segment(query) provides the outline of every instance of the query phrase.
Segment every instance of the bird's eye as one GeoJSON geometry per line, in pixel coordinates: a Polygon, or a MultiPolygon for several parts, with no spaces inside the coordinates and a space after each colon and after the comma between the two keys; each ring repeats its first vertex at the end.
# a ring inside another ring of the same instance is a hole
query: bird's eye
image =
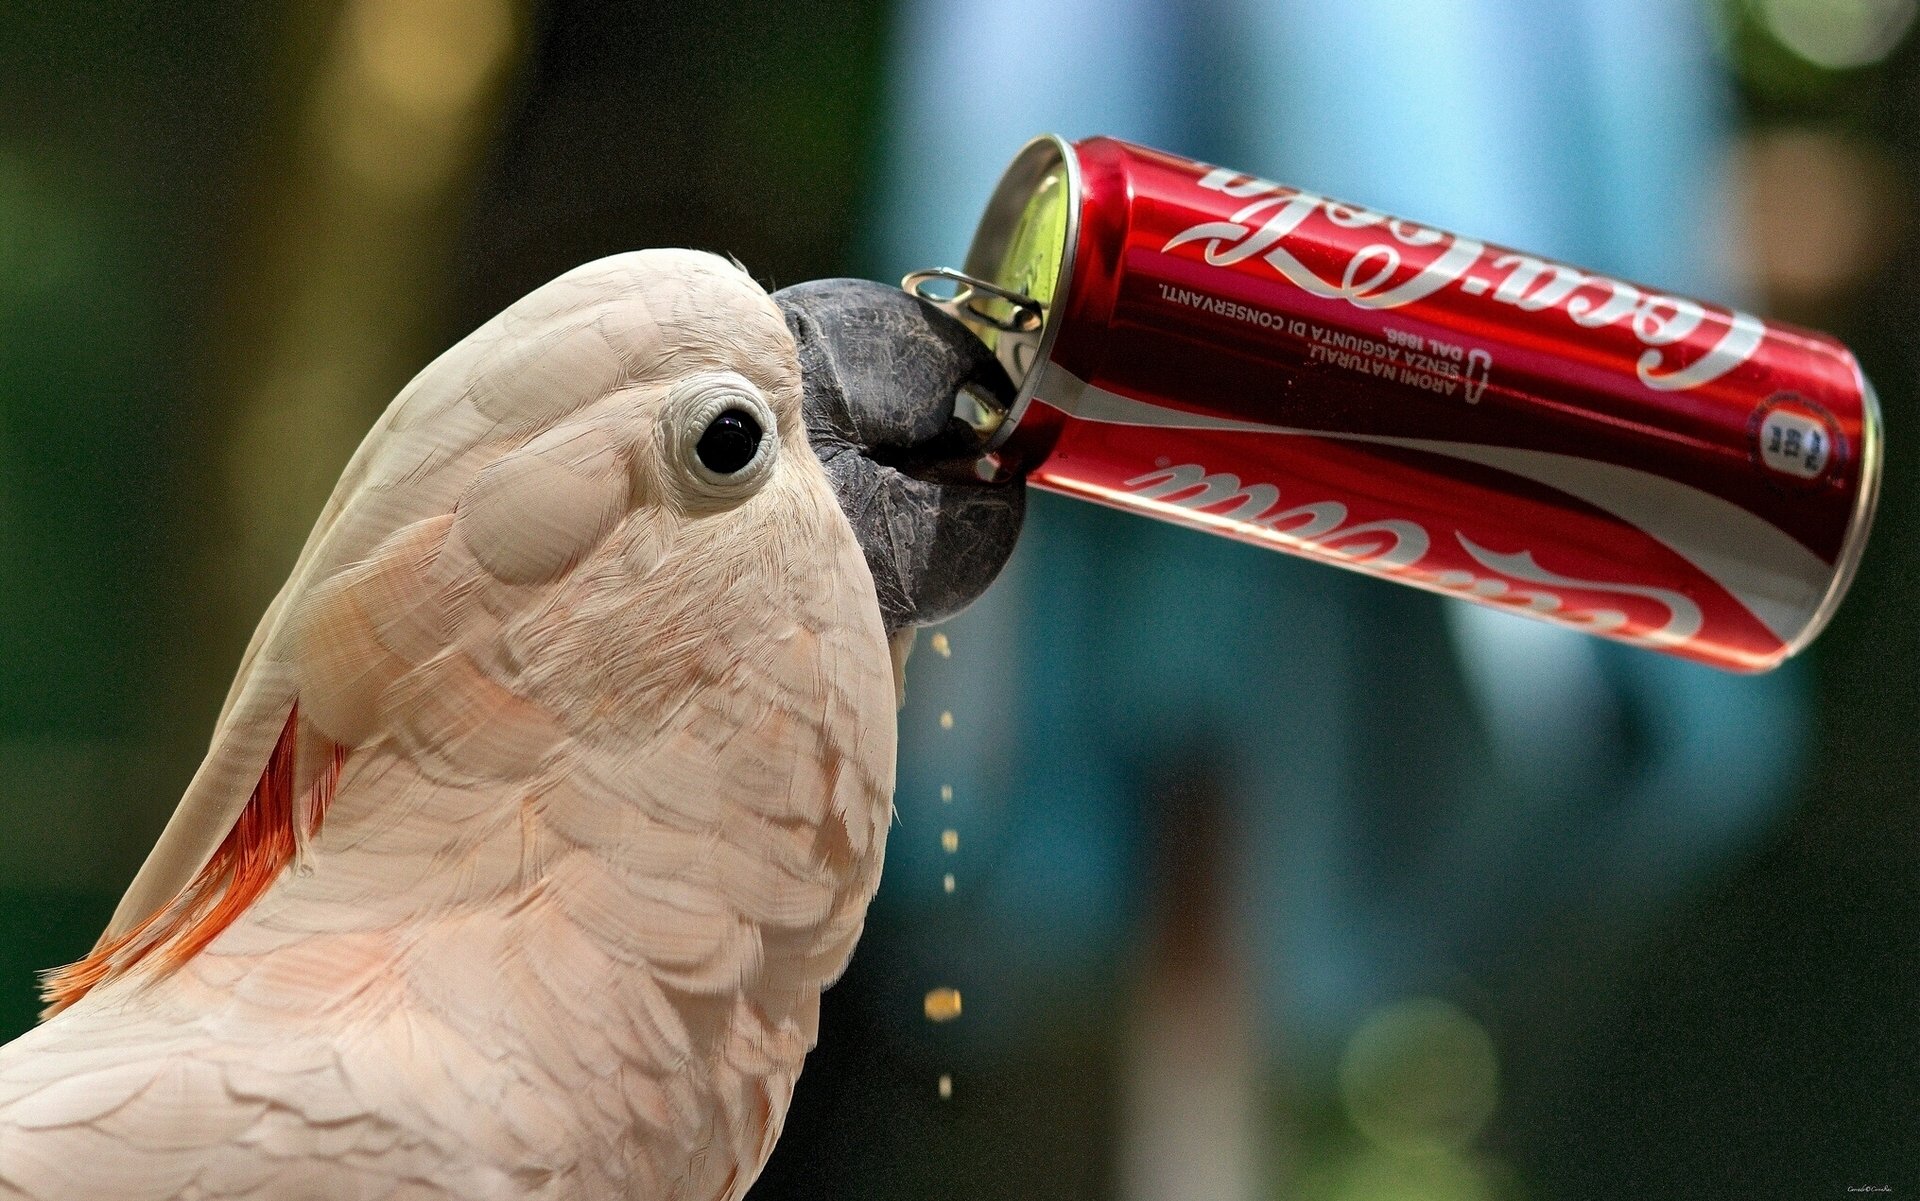
{"type": "Polygon", "coordinates": [[[712,372],[692,376],[676,384],[665,399],[666,441],[675,475],[681,480],[688,499],[702,508],[736,503],[755,492],[771,475],[779,444],[775,413],[752,382],[733,372],[712,372]]]}
{"type": "Polygon", "coordinates": [[[753,414],[740,407],[726,409],[713,418],[697,441],[695,451],[700,463],[710,471],[721,476],[735,475],[752,463],[759,451],[764,432],[753,414]]]}

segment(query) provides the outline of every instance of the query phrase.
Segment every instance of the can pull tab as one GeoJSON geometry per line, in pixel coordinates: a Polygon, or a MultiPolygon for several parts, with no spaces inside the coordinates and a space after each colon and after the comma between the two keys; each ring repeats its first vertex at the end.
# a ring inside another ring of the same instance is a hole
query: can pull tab
{"type": "Polygon", "coordinates": [[[963,322],[983,324],[1003,333],[1037,335],[1044,325],[1044,306],[1037,300],[950,268],[935,268],[911,272],[902,278],[901,288],[963,322]],[[1005,315],[985,306],[990,299],[1002,302],[1010,309],[1005,315]],[[953,284],[952,293],[940,295],[939,283],[953,284]]]}
{"type": "Polygon", "coordinates": [[[902,278],[901,289],[967,325],[994,353],[1017,388],[1023,386],[1039,354],[1046,325],[1046,305],[1040,300],[947,267],[911,272],[902,278]]]}

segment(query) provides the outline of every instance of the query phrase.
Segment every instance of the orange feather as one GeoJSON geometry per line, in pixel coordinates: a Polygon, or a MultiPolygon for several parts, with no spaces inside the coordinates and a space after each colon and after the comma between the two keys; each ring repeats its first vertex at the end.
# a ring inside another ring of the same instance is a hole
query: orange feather
{"type": "MultiPolygon", "coordinates": [[[[124,974],[151,957],[162,973],[173,970],[201,951],[253,904],[294,859],[303,840],[298,836],[293,789],[300,713],[295,702],[246,806],[207,863],[177,896],[124,934],[102,943],[83,959],[43,974],[42,991],[46,1018],[69,1006],[99,984],[124,974]]],[[[346,748],[330,743],[325,764],[307,794],[306,837],[316,834],[335,792],[346,755],[346,748]]]]}

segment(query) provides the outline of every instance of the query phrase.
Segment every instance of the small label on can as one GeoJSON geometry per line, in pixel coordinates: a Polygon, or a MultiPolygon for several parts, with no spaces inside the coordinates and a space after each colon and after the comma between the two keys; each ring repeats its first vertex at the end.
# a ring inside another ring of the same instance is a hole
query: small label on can
{"type": "Polygon", "coordinates": [[[1826,478],[1843,453],[1842,437],[1835,421],[1823,407],[1789,391],[1773,395],[1757,407],[1748,425],[1753,459],[1784,483],[1811,484],[1826,478]]]}

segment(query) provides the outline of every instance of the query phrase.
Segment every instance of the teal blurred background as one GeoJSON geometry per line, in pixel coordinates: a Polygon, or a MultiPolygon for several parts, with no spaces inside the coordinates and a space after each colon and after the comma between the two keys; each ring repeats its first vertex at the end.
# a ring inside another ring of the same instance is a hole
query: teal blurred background
{"type": "Polygon", "coordinates": [[[1042,3],[425,0],[174,4],[0,3],[0,1039],[33,1021],[33,973],[85,951],[194,770],[242,646],[366,426],[419,365],[509,301],[582,260],[641,245],[691,245],[732,253],[771,286],[840,273],[886,277],[956,255],[995,165],[1033,132],[1118,133],[1832,331],[1855,348],[1883,396],[1890,441],[1883,509],[1853,596],[1805,663],[1755,683],[1477,625],[1437,600],[1060,502],[1041,501],[1014,580],[951,630],[951,659],[922,646],[911,669],[893,869],[757,1197],[1348,1198],[1828,1197],[1858,1187],[1920,1190],[1920,622],[1920,456],[1910,435],[1920,383],[1920,58],[1913,0],[1416,4],[1042,3]],[[1211,717],[1138,753],[1126,728],[1169,725],[1110,693],[1169,662],[1316,712],[1319,735],[1388,748],[1320,791],[1300,774],[1327,761],[1211,717]],[[1572,662],[1553,725],[1513,724],[1511,684],[1572,662]],[[1212,607],[1164,607],[1146,578],[1175,568],[1216,582],[1212,607]],[[1368,99],[1371,125],[1299,103],[1313,72],[1368,99]],[[1418,804],[1446,809],[1475,835],[1441,853],[1408,831],[1418,804]],[[1511,82],[1453,81],[1435,63],[1468,43],[1511,82]],[[919,996],[948,983],[967,996],[959,1022],[927,1025],[919,996]],[[1455,149],[1390,154],[1396,123],[1418,119],[1455,149]],[[1306,651],[1259,643],[1258,620],[1300,627],[1306,651]],[[1233,109],[1235,125],[1199,116],[1201,93],[1233,109]],[[1316,701],[1333,680],[1347,688],[1333,718],[1316,701]]]}

